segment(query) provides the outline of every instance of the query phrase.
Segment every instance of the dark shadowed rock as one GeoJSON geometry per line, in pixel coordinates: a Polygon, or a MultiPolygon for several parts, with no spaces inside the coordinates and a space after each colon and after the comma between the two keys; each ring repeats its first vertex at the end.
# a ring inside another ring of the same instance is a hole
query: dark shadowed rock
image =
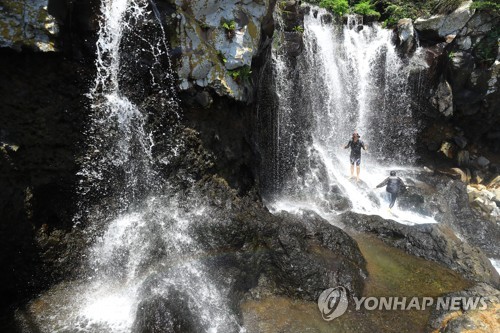
{"type": "Polygon", "coordinates": [[[202,328],[197,320],[196,315],[191,312],[189,306],[189,296],[177,290],[172,289],[168,292],[166,297],[158,296],[142,301],[138,306],[137,312],[132,331],[138,333],[191,333],[200,332],[202,328]]]}
{"type": "Polygon", "coordinates": [[[413,21],[407,18],[399,20],[396,28],[397,36],[395,43],[402,55],[408,56],[415,51],[417,44],[417,39],[415,30],[413,26],[413,21]]]}
{"type": "Polygon", "coordinates": [[[216,209],[212,210],[202,224],[197,224],[193,230],[194,237],[209,252],[224,250],[228,254],[222,259],[213,262],[220,269],[225,263],[237,269],[239,277],[244,277],[245,282],[240,284],[244,291],[256,286],[259,277],[264,276],[276,286],[274,293],[311,300],[315,300],[322,291],[332,285],[345,285],[354,296],[360,294],[363,288],[363,280],[366,275],[365,262],[355,241],[344,232],[313,213],[304,213],[300,216],[284,213],[276,216],[272,215],[259,204],[246,198],[238,199],[225,189],[225,185],[219,182],[210,181],[204,183],[201,190],[209,198],[219,198],[212,204],[225,209],[224,211],[216,209]]]}
{"type": "Polygon", "coordinates": [[[490,257],[500,257],[500,245],[497,240],[500,239],[500,226],[479,216],[470,206],[466,186],[462,181],[449,179],[438,177],[427,177],[421,175],[427,184],[433,186],[435,192],[430,194],[429,203],[430,210],[431,203],[436,206],[437,210],[436,220],[446,224],[462,237],[470,244],[479,248],[490,257]]]}
{"type": "Polygon", "coordinates": [[[418,211],[424,215],[433,216],[435,220],[450,227],[456,234],[463,238],[472,246],[477,247],[483,251],[488,257],[500,257],[500,246],[497,240],[500,239],[500,225],[483,217],[471,207],[467,190],[467,186],[464,182],[471,180],[471,172],[467,169],[452,168],[440,171],[435,174],[427,173],[420,173],[415,176],[417,182],[415,187],[409,187],[408,192],[401,195],[400,202],[404,207],[413,207],[418,211]]]}
{"type": "Polygon", "coordinates": [[[500,286],[500,277],[488,259],[481,250],[472,247],[466,242],[457,237],[451,228],[443,224],[428,224],[411,226],[400,224],[391,220],[386,220],[378,216],[365,215],[349,212],[339,215],[339,221],[349,228],[360,231],[376,234],[382,240],[390,245],[404,250],[410,254],[440,263],[471,280],[490,283],[496,286],[500,286]]]}

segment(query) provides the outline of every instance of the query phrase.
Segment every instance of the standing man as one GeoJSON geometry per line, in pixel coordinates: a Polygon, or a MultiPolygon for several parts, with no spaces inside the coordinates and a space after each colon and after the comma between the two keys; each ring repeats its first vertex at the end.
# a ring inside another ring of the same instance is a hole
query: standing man
{"type": "Polygon", "coordinates": [[[360,139],[360,135],[355,130],[352,137],[352,138],[344,148],[344,149],[351,148],[350,158],[351,168],[351,174],[350,178],[354,178],[354,166],[356,165],[357,172],[356,175],[356,181],[359,181],[360,168],[361,158],[361,147],[366,151],[367,150],[366,146],[360,139]]]}

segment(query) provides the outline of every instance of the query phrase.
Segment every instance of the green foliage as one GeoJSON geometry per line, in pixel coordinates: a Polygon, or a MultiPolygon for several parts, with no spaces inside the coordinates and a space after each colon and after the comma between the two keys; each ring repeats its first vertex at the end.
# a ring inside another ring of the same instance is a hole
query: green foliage
{"type": "Polygon", "coordinates": [[[231,21],[223,21],[221,25],[224,30],[225,28],[226,35],[228,39],[232,40],[232,39],[235,35],[236,26],[236,22],[233,20],[231,21]]]}
{"type": "Polygon", "coordinates": [[[347,0],[321,0],[320,5],[320,7],[322,7],[330,10],[338,15],[342,16],[342,15],[346,14],[349,10],[349,5],[347,0]]]}
{"type": "Polygon", "coordinates": [[[226,57],[224,55],[221,51],[218,51],[217,54],[218,57],[221,61],[222,62],[225,64],[227,61],[226,57]]]}
{"type": "Polygon", "coordinates": [[[388,26],[387,27],[395,25],[400,19],[407,18],[415,18],[419,16],[419,12],[415,7],[408,3],[401,2],[400,4],[396,4],[396,3],[388,5],[385,9],[384,13],[387,18],[384,22],[384,26],[388,26]]]}
{"type": "Polygon", "coordinates": [[[500,12],[500,4],[498,0],[494,1],[474,1],[474,2],[471,7],[478,10],[491,11],[498,13],[500,12]]]}
{"type": "Polygon", "coordinates": [[[491,66],[495,61],[498,55],[498,40],[500,37],[500,27],[495,27],[487,33],[485,37],[474,47],[473,52],[474,56],[479,60],[479,63],[487,67],[491,66]]]}
{"type": "Polygon", "coordinates": [[[451,60],[454,58],[455,54],[456,53],[452,51],[448,54],[448,58],[451,60]]]}
{"type": "Polygon", "coordinates": [[[363,0],[357,4],[353,7],[353,12],[365,16],[375,17],[376,19],[380,19],[381,14],[375,10],[375,5],[371,3],[371,0],[363,0]]]}
{"type": "Polygon", "coordinates": [[[248,66],[244,66],[237,69],[228,71],[230,76],[237,82],[248,81],[250,77],[252,72],[250,67],[248,66]]]}
{"type": "MultiPolygon", "coordinates": [[[[415,19],[419,17],[428,17],[437,14],[447,14],[458,8],[464,1],[464,0],[390,0],[377,0],[376,2],[378,10],[381,10],[382,16],[381,16],[384,21],[384,26],[394,26],[401,18],[408,18],[415,19]]],[[[471,8],[475,8],[481,10],[488,10],[496,12],[500,12],[500,2],[497,0],[475,0],[471,6],[471,8]]],[[[364,2],[365,0],[360,1],[364,2]]]]}
{"type": "Polygon", "coordinates": [[[236,23],[233,19],[232,21],[226,21],[222,23],[222,28],[226,30],[227,31],[231,32],[235,30],[236,28],[236,23]]]}
{"type": "Polygon", "coordinates": [[[295,26],[293,29],[293,31],[297,32],[302,33],[304,32],[304,28],[302,26],[298,25],[299,26],[295,26]]]}

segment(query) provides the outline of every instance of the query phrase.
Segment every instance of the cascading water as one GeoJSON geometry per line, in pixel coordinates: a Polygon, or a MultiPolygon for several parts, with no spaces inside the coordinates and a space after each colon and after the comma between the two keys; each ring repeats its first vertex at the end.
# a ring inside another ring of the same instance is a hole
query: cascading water
{"type": "MultiPolygon", "coordinates": [[[[394,219],[394,215],[389,215],[380,203],[384,196],[383,190],[375,192],[371,189],[388,176],[388,170],[393,169],[408,171],[416,159],[414,151],[417,128],[412,113],[411,103],[412,93],[408,83],[412,70],[422,70],[418,56],[418,50],[408,64],[400,57],[392,40],[392,31],[384,29],[377,24],[363,26],[358,17],[350,16],[346,25],[333,23],[330,15],[326,10],[314,8],[305,16],[304,49],[295,67],[290,65],[280,38],[275,38],[273,53],[278,101],[277,145],[274,157],[277,161],[278,170],[273,170],[277,189],[270,200],[270,205],[276,209],[312,208],[324,215],[352,209],[360,212],[383,215],[394,219]],[[356,129],[370,151],[362,155],[361,182],[357,184],[349,180],[349,151],[343,149],[356,129]],[[294,76],[300,77],[297,87],[291,87],[294,76]],[[302,96],[300,102],[295,99],[296,95],[302,96]]],[[[408,212],[398,211],[399,220],[408,223],[433,222],[433,219],[408,212]]]]}
{"type": "MultiPolygon", "coordinates": [[[[169,192],[169,185],[155,164],[167,164],[168,156],[177,154],[175,144],[171,146],[169,153],[155,151],[155,146],[162,144],[158,138],[176,139],[168,135],[174,129],[155,128],[145,101],[153,99],[161,101],[154,117],[161,119],[160,113],[169,113],[178,118],[179,107],[177,106],[165,35],[154,3],[147,0],[106,0],[101,3],[102,18],[97,45],[96,76],[95,84],[89,94],[92,111],[92,122],[89,134],[89,150],[81,171],[82,212],[77,217],[77,222],[85,223],[90,237],[96,239],[87,254],[88,263],[84,266],[87,270],[80,281],[65,282],[54,288],[41,298],[48,306],[33,315],[41,332],[134,332],[145,317],[137,318],[139,312],[156,311],[148,308],[149,300],[161,307],[171,301],[180,307],[181,300],[187,310],[181,315],[195,317],[188,321],[195,323],[197,331],[216,332],[235,332],[240,330],[234,315],[229,311],[223,288],[212,283],[202,262],[203,252],[190,235],[191,224],[198,221],[207,208],[193,197],[188,205],[169,192]],[[151,79],[137,81],[134,75],[142,70],[151,79]],[[138,68],[145,60],[150,62],[142,68],[138,68]]],[[[167,317],[162,324],[177,325],[173,322],[163,310],[162,315],[167,317]]]]}

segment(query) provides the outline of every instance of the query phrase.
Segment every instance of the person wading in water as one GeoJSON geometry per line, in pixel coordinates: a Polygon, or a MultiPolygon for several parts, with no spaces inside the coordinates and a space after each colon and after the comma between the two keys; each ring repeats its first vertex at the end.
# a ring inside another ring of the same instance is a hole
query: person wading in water
{"type": "Polygon", "coordinates": [[[380,188],[381,187],[386,186],[386,191],[389,193],[390,199],[389,211],[394,205],[398,195],[401,191],[402,190],[406,189],[406,187],[404,183],[400,178],[396,176],[396,172],[391,170],[390,174],[391,175],[376,187],[376,188],[380,188]]]}
{"type": "Polygon", "coordinates": [[[354,168],[356,164],[356,181],[359,181],[360,170],[361,156],[361,148],[367,151],[366,145],[360,140],[360,135],[355,131],[352,136],[352,138],[344,148],[345,149],[351,148],[350,159],[351,166],[350,170],[351,174],[350,179],[354,177],[354,168]]]}

